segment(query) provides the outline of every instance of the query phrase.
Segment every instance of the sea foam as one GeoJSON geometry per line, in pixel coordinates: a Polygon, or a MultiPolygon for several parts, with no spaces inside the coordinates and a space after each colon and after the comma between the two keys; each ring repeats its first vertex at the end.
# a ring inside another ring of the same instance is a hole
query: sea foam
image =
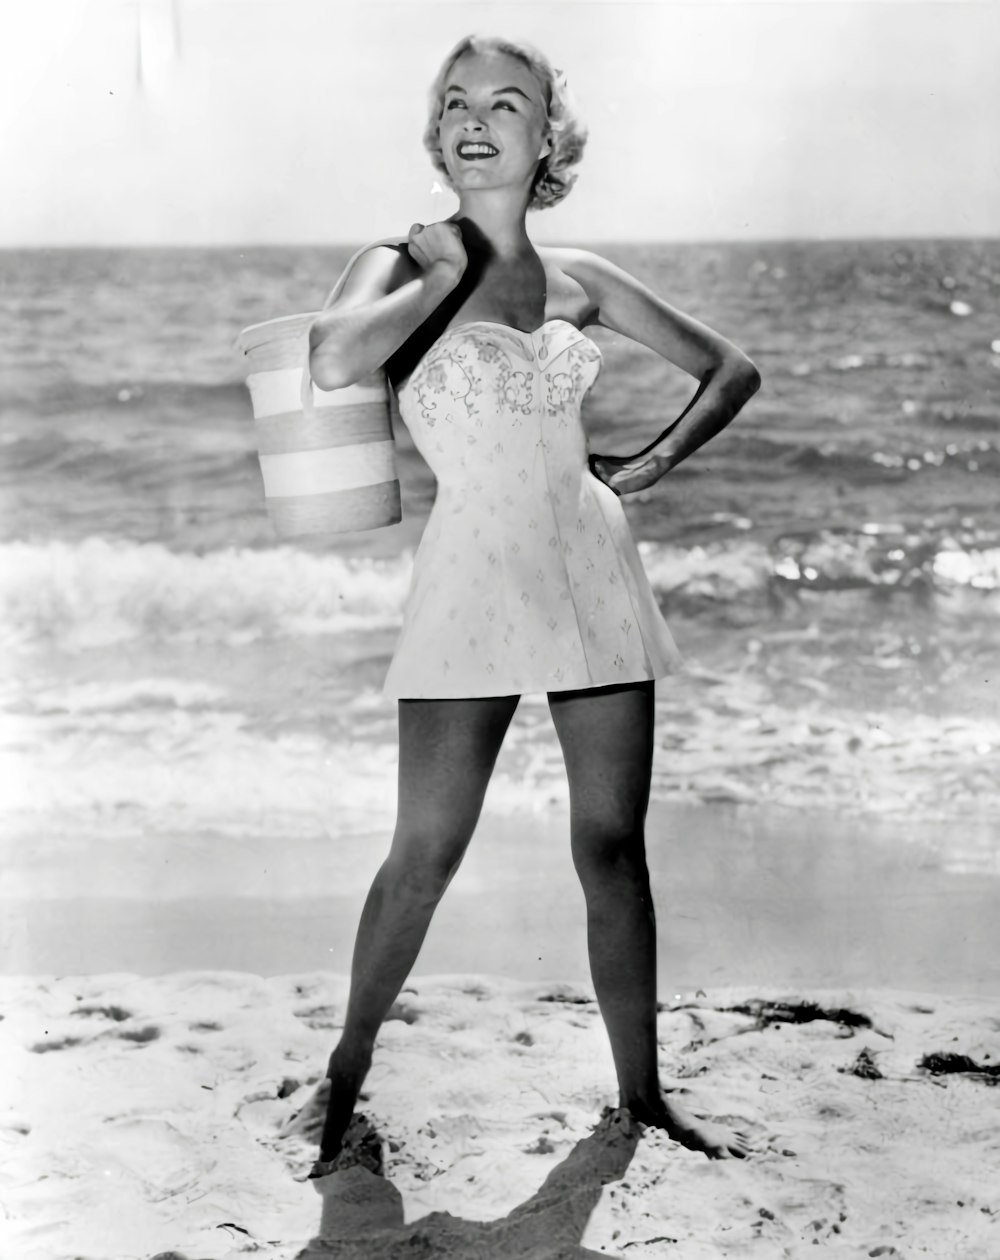
{"type": "Polygon", "coordinates": [[[232,549],[197,554],[173,552],[158,544],[137,544],[90,538],[76,544],[54,541],[39,545],[9,543],[0,548],[0,617],[6,642],[16,644],[56,642],[64,649],[97,647],[137,638],[240,643],[263,637],[300,636],[393,624],[398,618],[413,564],[409,552],[390,560],[312,555],[290,548],[261,551],[232,549]]]}
{"type": "MultiPolygon", "coordinates": [[[[201,553],[177,552],[155,543],[143,544],[92,537],[81,542],[9,543],[0,545],[0,641],[9,647],[56,646],[69,652],[139,640],[237,645],[259,640],[391,629],[399,624],[412,572],[412,548],[389,558],[331,553],[317,556],[289,546],[263,550],[233,548],[201,553]]],[[[1000,586],[1000,547],[979,531],[958,538],[944,529],[911,533],[901,527],[865,525],[856,529],[826,529],[776,537],[766,543],[750,536],[688,547],[642,541],[639,546],[652,589],[668,609],[678,605],[706,610],[729,601],[745,601],[791,585],[815,590],[907,588],[915,583],[944,591],[995,592],[1000,586]]]]}

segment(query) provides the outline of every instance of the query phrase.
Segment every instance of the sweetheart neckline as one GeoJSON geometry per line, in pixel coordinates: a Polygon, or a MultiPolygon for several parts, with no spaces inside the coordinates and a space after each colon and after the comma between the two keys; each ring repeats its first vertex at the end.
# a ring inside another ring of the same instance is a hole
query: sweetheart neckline
{"type": "Polygon", "coordinates": [[[551,324],[565,324],[582,336],[587,337],[586,333],[568,320],[560,317],[555,317],[544,321],[536,330],[524,330],[502,322],[484,319],[472,320],[444,329],[443,336],[479,325],[483,325],[500,328],[524,337],[534,338],[551,324]]]}
{"type": "Polygon", "coordinates": [[[601,355],[600,346],[582,330],[568,320],[558,317],[546,320],[534,331],[526,331],[498,321],[485,320],[473,320],[445,329],[436,340],[435,344],[451,335],[478,326],[498,328],[530,341],[533,354],[537,359],[536,337],[552,324],[563,324],[575,332],[601,355]]]}
{"type": "Polygon", "coordinates": [[[602,358],[600,348],[589,336],[566,319],[556,317],[545,321],[539,328],[529,332],[498,321],[484,320],[471,320],[444,330],[429,347],[413,370],[406,378],[395,385],[397,394],[408,388],[427,361],[432,349],[449,336],[477,326],[495,327],[531,341],[533,358],[537,362],[538,354],[535,348],[535,338],[549,326],[553,324],[564,324],[574,331],[594,348],[598,356],[602,358]]]}

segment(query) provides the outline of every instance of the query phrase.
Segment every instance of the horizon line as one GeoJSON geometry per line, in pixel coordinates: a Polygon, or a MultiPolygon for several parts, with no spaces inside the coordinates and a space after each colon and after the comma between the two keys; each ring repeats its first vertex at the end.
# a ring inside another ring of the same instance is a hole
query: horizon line
{"type": "MultiPolygon", "coordinates": [[[[585,246],[699,245],[759,246],[784,244],[893,243],[954,241],[959,242],[1000,242],[1000,234],[960,233],[944,233],[935,234],[835,235],[741,237],[642,237],[624,238],[598,237],[564,240],[559,244],[566,247],[585,246]]],[[[0,252],[95,250],[161,250],[212,249],[237,252],[245,250],[284,249],[359,248],[367,242],[354,238],[343,238],[338,240],[217,242],[209,241],[126,242],[54,242],[0,243],[0,252]]],[[[559,247],[552,242],[536,242],[542,247],[559,247]]]]}

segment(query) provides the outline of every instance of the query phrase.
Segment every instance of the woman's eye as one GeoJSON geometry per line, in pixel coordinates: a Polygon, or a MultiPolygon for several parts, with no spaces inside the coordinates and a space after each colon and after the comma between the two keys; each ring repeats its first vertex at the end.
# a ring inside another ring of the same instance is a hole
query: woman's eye
{"type": "Polygon", "coordinates": [[[451,110],[457,108],[464,108],[464,102],[455,98],[446,105],[446,110],[451,110]]]}
{"type": "Polygon", "coordinates": [[[502,108],[510,110],[515,113],[514,108],[509,102],[503,101],[498,101],[494,106],[495,110],[496,109],[502,108]]]}

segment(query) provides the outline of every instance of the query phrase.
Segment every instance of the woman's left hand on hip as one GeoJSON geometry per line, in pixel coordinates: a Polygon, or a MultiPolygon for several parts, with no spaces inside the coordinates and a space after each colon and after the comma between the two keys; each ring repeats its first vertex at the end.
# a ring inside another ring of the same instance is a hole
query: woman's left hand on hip
{"type": "Polygon", "coordinates": [[[636,456],[591,455],[588,462],[591,472],[620,496],[647,488],[659,480],[668,469],[664,456],[652,453],[636,456]]]}

